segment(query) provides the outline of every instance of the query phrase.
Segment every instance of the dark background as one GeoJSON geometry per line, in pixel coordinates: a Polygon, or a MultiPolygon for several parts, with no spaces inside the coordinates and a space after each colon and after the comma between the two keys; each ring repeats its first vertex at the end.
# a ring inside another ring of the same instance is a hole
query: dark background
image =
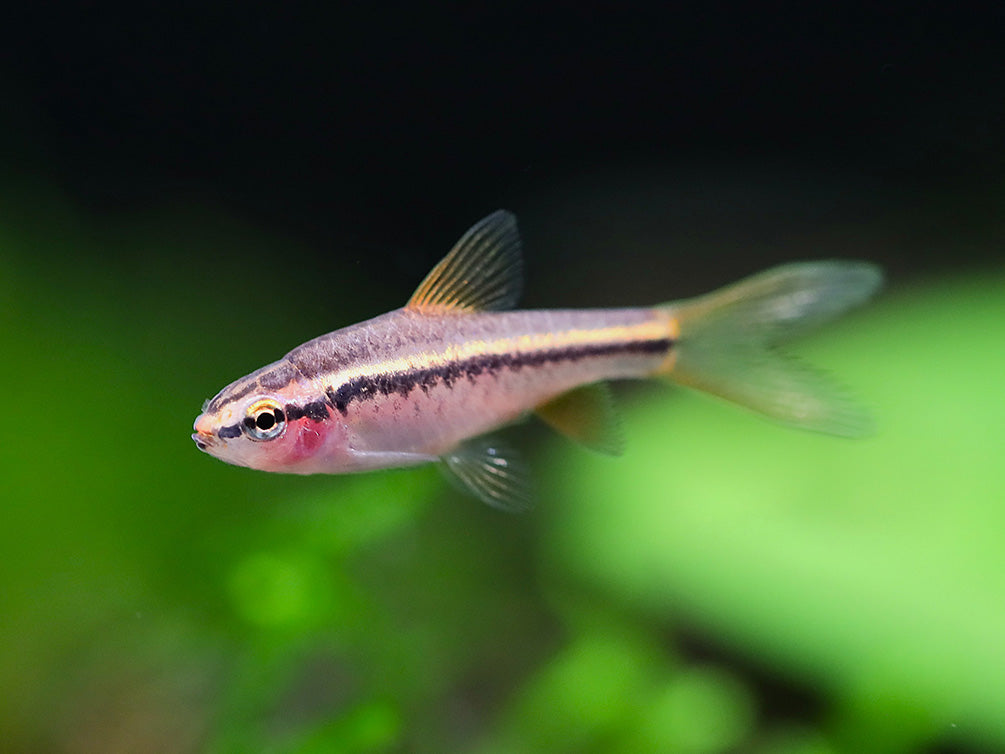
{"type": "MultiPolygon", "coordinates": [[[[614,9],[581,3],[336,4],[324,9],[268,8],[209,2],[196,5],[65,4],[20,10],[4,32],[3,86],[8,167],[55,182],[76,202],[94,212],[116,212],[176,201],[207,201],[302,240],[318,250],[323,268],[336,236],[353,244],[350,253],[381,257],[416,243],[440,244],[498,205],[510,206],[542,188],[614,168],[680,177],[684,195],[699,185],[694,172],[850,177],[890,198],[939,191],[975,197],[948,211],[980,215],[1005,166],[1002,41],[1005,12],[997,3],[982,9],[945,3],[861,4],[642,3],[614,9]]],[[[918,253],[913,264],[957,263],[918,253]]]]}

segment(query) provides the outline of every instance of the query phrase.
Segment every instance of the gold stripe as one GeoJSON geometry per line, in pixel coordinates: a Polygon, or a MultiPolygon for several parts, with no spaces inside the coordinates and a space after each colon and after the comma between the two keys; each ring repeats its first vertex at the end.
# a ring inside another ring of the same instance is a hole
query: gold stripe
{"type": "MultiPolygon", "coordinates": [[[[679,320],[667,311],[663,309],[657,310],[665,319],[666,326],[671,340],[675,343],[680,339],[681,328],[679,320]]],[[[678,352],[677,348],[672,347],[661,364],[653,373],[656,375],[667,375],[671,373],[674,367],[678,352]]]]}
{"type": "Polygon", "coordinates": [[[633,325],[526,334],[489,340],[474,340],[448,346],[438,351],[425,351],[340,370],[332,375],[327,382],[328,387],[335,387],[355,379],[378,373],[392,373],[434,368],[484,355],[522,354],[580,346],[640,342],[668,338],[675,339],[678,328],[675,320],[661,310],[654,310],[655,319],[633,325]]]}

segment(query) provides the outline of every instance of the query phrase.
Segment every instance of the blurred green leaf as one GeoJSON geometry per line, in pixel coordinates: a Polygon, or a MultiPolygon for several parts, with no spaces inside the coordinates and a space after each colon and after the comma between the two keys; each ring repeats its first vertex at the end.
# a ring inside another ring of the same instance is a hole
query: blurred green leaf
{"type": "Polygon", "coordinates": [[[300,743],[289,750],[290,754],[326,754],[333,752],[348,754],[387,751],[400,737],[401,721],[393,706],[385,702],[378,701],[360,705],[338,718],[324,724],[310,734],[300,743]]]}
{"type": "Polygon", "coordinates": [[[621,750],[625,752],[654,751],[668,751],[699,754],[734,751],[750,736],[754,721],[753,705],[748,691],[738,681],[722,671],[708,668],[691,668],[676,675],[639,710],[637,718],[630,727],[621,750]]]}
{"type": "Polygon", "coordinates": [[[602,633],[584,635],[571,642],[547,664],[522,692],[515,706],[506,717],[498,734],[480,750],[483,754],[518,750],[528,752],[577,752],[594,750],[598,745],[615,739],[626,718],[634,718],[636,709],[647,697],[661,670],[658,650],[648,641],[632,633],[606,631],[602,633]]]}

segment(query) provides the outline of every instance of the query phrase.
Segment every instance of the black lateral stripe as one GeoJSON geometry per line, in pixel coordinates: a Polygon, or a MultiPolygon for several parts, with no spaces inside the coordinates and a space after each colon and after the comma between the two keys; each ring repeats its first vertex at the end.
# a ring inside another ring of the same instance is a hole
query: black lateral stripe
{"type": "Polygon", "coordinates": [[[306,416],[315,422],[319,422],[327,420],[330,416],[327,401],[322,399],[308,403],[302,406],[291,403],[285,406],[286,418],[291,421],[297,420],[306,416]]]}
{"type": "Polygon", "coordinates": [[[242,429],[240,424],[236,424],[222,427],[218,430],[218,434],[221,439],[229,439],[239,437],[242,433],[242,429]]]}
{"type": "Polygon", "coordinates": [[[323,399],[306,404],[304,407],[304,412],[307,417],[316,422],[320,422],[329,419],[329,413],[326,402],[323,399]]]}
{"type": "Polygon", "coordinates": [[[642,355],[666,353],[675,343],[669,338],[648,340],[578,346],[524,353],[479,355],[466,360],[423,369],[360,376],[338,386],[327,387],[326,394],[330,405],[340,413],[346,415],[349,403],[355,400],[367,400],[376,396],[397,393],[404,397],[416,387],[426,391],[440,382],[449,387],[461,377],[473,380],[484,373],[494,374],[504,369],[516,371],[522,368],[595,357],[636,354],[642,355]]]}

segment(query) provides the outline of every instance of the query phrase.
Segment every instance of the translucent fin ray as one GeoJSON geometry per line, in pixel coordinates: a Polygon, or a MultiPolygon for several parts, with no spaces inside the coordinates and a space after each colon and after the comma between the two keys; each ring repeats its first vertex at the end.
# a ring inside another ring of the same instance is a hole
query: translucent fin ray
{"type": "Polygon", "coordinates": [[[556,431],[600,453],[615,456],[622,454],[624,449],[624,441],[620,423],[609,386],[605,383],[595,383],[572,390],[536,408],[537,416],[556,431]]]}
{"type": "Polygon", "coordinates": [[[751,340],[766,345],[773,345],[795,337],[838,316],[869,299],[882,285],[882,272],[877,266],[867,262],[830,260],[830,261],[794,263],[773,268],[703,296],[667,305],[681,321],[682,328],[690,331],[690,337],[724,337],[731,340],[751,340]]]}
{"type": "Polygon", "coordinates": [[[448,478],[464,491],[475,496],[490,506],[509,512],[524,512],[532,507],[532,486],[526,464],[517,452],[497,438],[479,437],[466,442],[450,453],[442,457],[443,466],[448,478]]]}
{"type": "Polygon", "coordinates": [[[862,262],[829,261],[784,265],[702,297],[664,306],[678,321],[681,334],[665,364],[663,373],[674,381],[726,399],[784,423],[806,429],[843,436],[860,436],[872,432],[871,416],[827,376],[779,352],[775,346],[837,316],[868,299],[881,286],[882,274],[876,266],[862,262]]]}
{"type": "Polygon", "coordinates": [[[480,221],[467,231],[445,258],[436,265],[416,290],[406,306],[421,311],[442,313],[452,311],[461,312],[511,309],[516,303],[522,290],[522,263],[520,239],[515,217],[509,212],[499,210],[480,221]]]}

